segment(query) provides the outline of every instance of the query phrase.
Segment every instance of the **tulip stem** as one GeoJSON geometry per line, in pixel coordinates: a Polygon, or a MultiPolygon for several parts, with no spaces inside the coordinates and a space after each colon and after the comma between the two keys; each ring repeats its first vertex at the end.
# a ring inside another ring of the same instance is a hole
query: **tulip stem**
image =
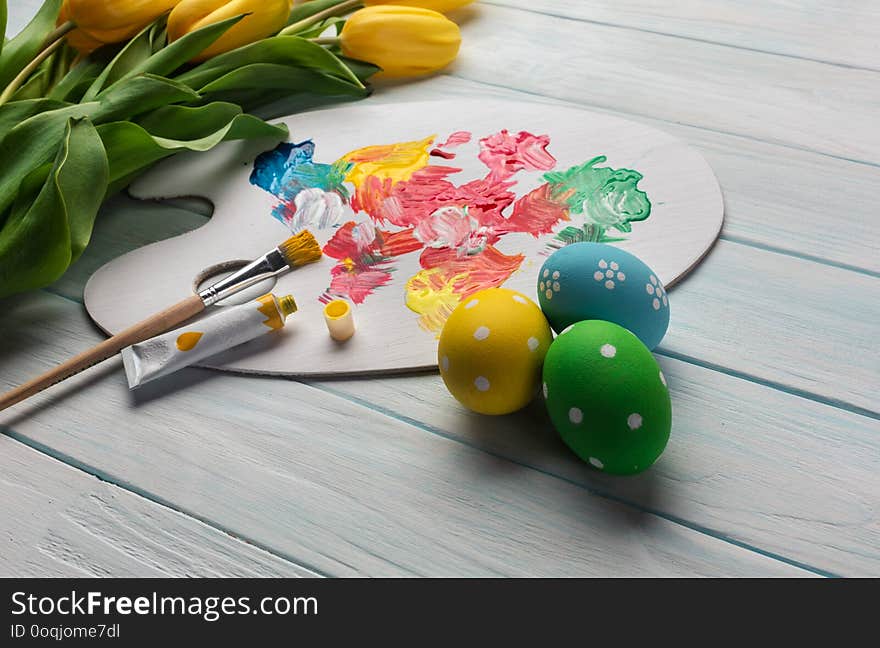
{"type": "Polygon", "coordinates": [[[52,32],[49,35],[43,48],[18,74],[3,91],[0,95],[0,106],[4,105],[39,66],[56,50],[64,43],[64,36],[69,32],[73,30],[76,26],[72,21],[67,21],[52,32]]]}
{"type": "Polygon", "coordinates": [[[334,45],[339,44],[341,39],[338,37],[319,37],[315,38],[307,39],[319,45],[334,45]]]}
{"type": "Polygon", "coordinates": [[[296,33],[319,23],[324,19],[343,14],[363,4],[362,0],[345,0],[339,4],[335,5],[292,24],[280,31],[278,35],[295,35],[296,33]]]}

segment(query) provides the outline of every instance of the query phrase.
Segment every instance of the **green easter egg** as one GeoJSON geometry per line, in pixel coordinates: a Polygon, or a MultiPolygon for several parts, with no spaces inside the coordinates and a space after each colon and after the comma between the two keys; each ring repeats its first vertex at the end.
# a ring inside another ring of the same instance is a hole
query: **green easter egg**
{"type": "Polygon", "coordinates": [[[671,402],[665,379],[656,360],[646,346],[630,331],[610,322],[591,320],[576,323],[563,330],[551,345],[546,355],[543,370],[543,390],[550,418],[565,443],[583,460],[599,470],[614,474],[631,474],[643,471],[655,462],[666,446],[671,429],[671,402]]]}

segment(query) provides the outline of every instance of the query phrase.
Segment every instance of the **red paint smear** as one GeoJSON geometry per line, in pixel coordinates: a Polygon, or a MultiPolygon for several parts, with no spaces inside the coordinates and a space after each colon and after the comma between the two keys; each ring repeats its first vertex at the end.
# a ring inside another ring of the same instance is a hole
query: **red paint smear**
{"type": "MultiPolygon", "coordinates": [[[[503,210],[514,202],[516,195],[508,189],[513,186],[513,182],[500,182],[485,178],[472,181],[458,187],[445,178],[461,170],[450,167],[428,166],[413,174],[409,181],[396,182],[393,186],[367,182],[363,184],[364,192],[358,192],[358,204],[378,222],[388,222],[403,227],[416,226],[438,209],[446,206],[467,207],[470,215],[476,219],[481,226],[494,227],[504,221],[503,210]]],[[[498,240],[493,234],[491,240],[498,240]]]]}
{"type": "Polygon", "coordinates": [[[482,289],[501,286],[513,272],[519,268],[525,256],[521,254],[513,255],[506,255],[490,244],[481,254],[459,257],[453,249],[425,249],[420,258],[420,264],[427,269],[436,268],[447,282],[457,275],[466,274],[464,278],[456,281],[453,287],[454,292],[461,294],[464,298],[482,289]]]}
{"type": "Polygon", "coordinates": [[[490,169],[490,177],[497,180],[505,180],[520,170],[551,170],[555,165],[557,160],[545,149],[550,143],[550,136],[544,135],[537,136],[521,130],[515,137],[506,130],[500,132],[481,139],[480,144],[481,151],[477,157],[490,169]]]}
{"type": "Polygon", "coordinates": [[[387,284],[391,281],[392,275],[388,270],[382,269],[360,270],[356,272],[351,272],[343,264],[338,264],[331,269],[331,282],[327,292],[348,297],[354,304],[360,304],[377,288],[387,284]]]}
{"type": "Polygon", "coordinates": [[[323,253],[332,258],[339,259],[352,258],[358,255],[359,250],[357,245],[353,238],[352,234],[355,222],[349,221],[339,228],[323,248],[323,253]]]}
{"type": "Polygon", "coordinates": [[[433,148],[429,153],[429,155],[443,158],[448,160],[456,158],[456,154],[451,152],[443,151],[438,148],[433,148]]]}
{"type": "Polygon", "coordinates": [[[450,148],[465,144],[470,141],[472,136],[470,132],[466,131],[456,131],[449,135],[449,136],[445,142],[437,144],[438,148],[450,148]]]}
{"type": "Polygon", "coordinates": [[[569,221],[567,204],[564,200],[565,196],[553,198],[551,194],[551,188],[549,184],[544,184],[518,199],[514,204],[512,215],[505,221],[501,235],[508,232],[524,232],[529,233],[536,237],[543,234],[551,233],[555,225],[561,221],[569,221]]]}
{"type": "Polygon", "coordinates": [[[413,229],[407,229],[396,232],[377,231],[377,238],[381,238],[381,246],[379,250],[382,255],[390,257],[402,255],[419,250],[423,247],[423,243],[413,236],[413,229]]]}

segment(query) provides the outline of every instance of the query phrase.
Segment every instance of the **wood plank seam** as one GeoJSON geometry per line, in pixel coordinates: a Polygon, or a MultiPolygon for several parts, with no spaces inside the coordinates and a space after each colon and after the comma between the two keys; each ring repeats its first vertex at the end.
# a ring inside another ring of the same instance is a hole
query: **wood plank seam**
{"type": "Polygon", "coordinates": [[[469,443],[460,438],[452,436],[423,422],[394,412],[376,404],[333,389],[322,385],[316,385],[304,380],[287,379],[315,390],[341,398],[353,404],[363,407],[444,439],[456,442],[496,458],[559,480],[584,490],[592,495],[618,503],[646,514],[652,515],[696,532],[785,564],[802,569],[823,577],[840,577],[835,573],[774,553],[735,539],[706,527],[672,515],[646,507],[627,499],[587,485],[578,481],[492,451],[473,443],[469,443]]]}
{"type": "Polygon", "coordinates": [[[644,33],[689,41],[714,45],[763,54],[828,65],[842,68],[872,72],[880,72],[878,68],[856,65],[764,49],[735,44],[717,40],[705,39],[686,35],[648,29],[624,24],[595,20],[545,11],[531,8],[527,8],[503,2],[493,2],[489,0],[482,0],[482,4],[500,7],[511,10],[570,21],[644,33]]]}
{"type": "Polygon", "coordinates": [[[594,110],[624,116],[638,117],[678,126],[683,126],[721,135],[743,138],[752,141],[777,146],[824,156],[841,161],[862,165],[874,168],[880,168],[880,163],[857,159],[820,150],[798,145],[782,140],[773,140],[752,136],[744,132],[730,131],[684,121],[674,121],[648,113],[641,113],[619,107],[613,107],[582,101],[574,101],[561,97],[513,87],[498,83],[493,83],[454,72],[447,72],[440,75],[463,80],[472,83],[516,93],[579,107],[588,107],[594,110]]]}
{"type": "Polygon", "coordinates": [[[253,539],[234,532],[196,513],[178,507],[169,501],[123,481],[119,480],[64,453],[57,452],[51,448],[18,433],[4,425],[0,425],[0,434],[49,458],[129,493],[163,508],[173,511],[227,536],[251,546],[291,565],[311,572],[317,577],[330,577],[321,570],[298,559],[276,551],[253,539]]]}
{"type": "Polygon", "coordinates": [[[769,245],[760,241],[756,241],[743,237],[725,234],[723,229],[718,238],[722,240],[756,249],[787,256],[794,258],[865,275],[874,278],[880,278],[880,272],[846,263],[839,262],[814,255],[769,245]]]}

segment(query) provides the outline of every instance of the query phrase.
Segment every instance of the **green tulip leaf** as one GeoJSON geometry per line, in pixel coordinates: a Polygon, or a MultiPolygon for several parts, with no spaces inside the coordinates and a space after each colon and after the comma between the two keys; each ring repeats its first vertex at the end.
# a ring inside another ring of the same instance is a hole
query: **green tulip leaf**
{"type": "Polygon", "coordinates": [[[214,57],[193,69],[174,78],[194,89],[201,88],[231,71],[253,64],[260,63],[276,64],[301,67],[341,78],[359,87],[363,85],[354,73],[337,57],[316,43],[294,36],[274,36],[239,48],[214,57]]]}
{"type": "Polygon", "coordinates": [[[5,212],[17,195],[19,185],[28,173],[51,160],[70,118],[88,117],[97,124],[129,118],[169,104],[196,100],[200,96],[185,85],[153,75],[143,75],[116,84],[102,94],[99,101],[67,106],[32,115],[11,129],[0,143],[0,160],[4,160],[4,168],[0,178],[0,214],[5,212]]]}
{"type": "MultiPolygon", "coordinates": [[[[169,75],[191,59],[202,52],[245,16],[243,14],[215,23],[211,24],[189,33],[164,47],[127,71],[119,80],[126,80],[141,74],[148,73],[156,75],[169,75]]],[[[111,84],[105,92],[115,87],[111,84]]]]}
{"type": "Polygon", "coordinates": [[[382,68],[371,63],[342,56],[338,57],[362,82],[367,80],[371,76],[381,71],[382,68]]]}
{"type": "Polygon", "coordinates": [[[1,143],[6,134],[14,128],[19,123],[37,114],[44,112],[53,110],[67,106],[64,102],[55,101],[50,99],[29,99],[21,101],[12,101],[0,106],[0,141],[1,143]]]}
{"type": "Polygon", "coordinates": [[[105,63],[88,57],[71,68],[66,74],[48,93],[47,98],[64,101],[82,101],[85,93],[94,82],[105,67],[105,63]]]}
{"type": "Polygon", "coordinates": [[[206,151],[226,140],[262,138],[284,139],[287,135],[286,125],[271,125],[253,116],[241,113],[238,106],[210,105],[197,108],[172,106],[156,111],[162,113],[154,119],[147,120],[147,126],[157,128],[159,134],[150,132],[142,125],[124,121],[105,124],[97,127],[107,152],[110,170],[110,193],[120,189],[141,171],[157,161],[181,151],[206,151]],[[188,123],[174,124],[167,121],[184,115],[190,120],[189,125],[199,124],[198,130],[193,134],[185,133],[188,123]]]}
{"type": "Polygon", "coordinates": [[[97,77],[82,98],[82,101],[91,101],[95,99],[102,89],[121,79],[128,73],[144,63],[152,54],[152,49],[149,41],[153,23],[144,28],[123,47],[97,77]]]}
{"type": "Polygon", "coordinates": [[[40,51],[47,37],[54,29],[56,20],[63,0],[45,0],[35,16],[19,34],[4,44],[2,55],[0,59],[0,89],[5,88],[18,74],[40,51]]]}
{"type": "Polygon", "coordinates": [[[223,76],[207,84],[199,90],[199,94],[256,89],[270,89],[305,92],[310,91],[323,94],[333,94],[365,96],[367,91],[361,86],[353,84],[345,80],[306,68],[270,63],[254,63],[228,72],[223,76]]]}
{"type": "Polygon", "coordinates": [[[19,101],[31,99],[37,99],[43,96],[45,88],[47,84],[48,71],[45,69],[39,69],[30,76],[25,84],[18,88],[11,98],[14,101],[19,101]]]}
{"type": "Polygon", "coordinates": [[[346,21],[346,18],[337,16],[326,19],[314,25],[296,33],[296,36],[303,38],[311,38],[318,37],[331,27],[335,27],[336,36],[340,34],[342,27],[346,21]]]}
{"type": "Polygon", "coordinates": [[[9,131],[0,143],[0,157],[4,162],[3,171],[0,175],[0,214],[4,214],[15,200],[24,179],[35,169],[51,162],[65,133],[69,119],[86,118],[100,107],[97,103],[68,106],[36,114],[24,120],[9,131]]]}
{"type": "Polygon", "coordinates": [[[73,261],[77,259],[88,244],[97,212],[103,199],[108,180],[108,162],[102,142],[93,124],[87,119],[71,120],[67,123],[53,164],[37,167],[23,178],[22,190],[0,232],[0,297],[44,286],[59,278],[73,261]]]}
{"type": "Polygon", "coordinates": [[[163,16],[152,24],[149,35],[149,41],[152,53],[155,53],[167,45],[167,17],[163,16]]]}
{"type": "Polygon", "coordinates": [[[94,113],[93,120],[97,123],[127,119],[135,115],[141,114],[168,104],[197,101],[201,96],[185,85],[173,80],[151,74],[144,74],[119,81],[100,93],[97,102],[99,109],[94,113]]]}
{"type": "Polygon", "coordinates": [[[241,104],[248,112],[265,120],[275,119],[280,117],[335,104],[357,100],[362,97],[333,95],[321,96],[310,92],[292,93],[288,91],[273,93],[267,90],[266,93],[250,97],[246,104],[241,104]]]}
{"type": "Polygon", "coordinates": [[[312,0],[312,1],[301,4],[290,12],[287,23],[287,25],[290,25],[310,17],[333,6],[340,4],[344,0],[312,0]]]}

